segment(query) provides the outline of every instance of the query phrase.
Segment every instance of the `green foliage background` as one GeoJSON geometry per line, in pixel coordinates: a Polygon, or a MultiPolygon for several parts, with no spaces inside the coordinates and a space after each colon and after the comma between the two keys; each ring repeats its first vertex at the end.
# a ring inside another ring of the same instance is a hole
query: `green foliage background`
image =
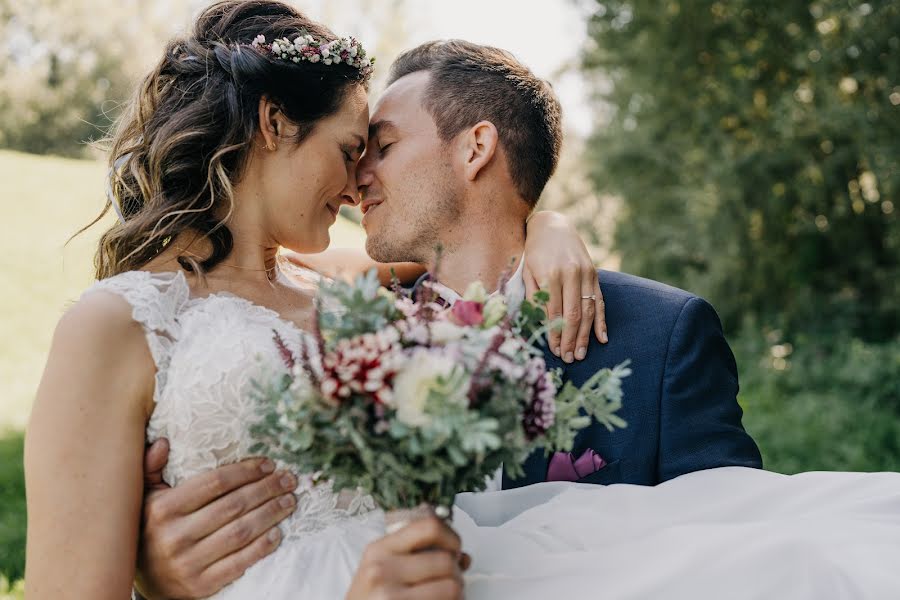
{"type": "Polygon", "coordinates": [[[623,198],[615,241],[624,270],[670,283],[708,297],[718,309],[738,355],[746,426],[761,445],[767,468],[784,472],[820,469],[882,470],[900,467],[900,205],[900,3],[893,1],[823,0],[812,2],[782,2],[774,0],[690,1],[613,0],[592,3],[589,27],[592,43],[584,53],[584,70],[595,80],[602,120],[588,145],[592,179],[596,190],[623,198]]]}

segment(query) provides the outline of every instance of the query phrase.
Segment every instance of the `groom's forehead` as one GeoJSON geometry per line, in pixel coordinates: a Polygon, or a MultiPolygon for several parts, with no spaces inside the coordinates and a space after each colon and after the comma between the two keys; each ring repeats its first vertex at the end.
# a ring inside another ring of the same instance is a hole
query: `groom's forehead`
{"type": "Polygon", "coordinates": [[[371,115],[371,123],[375,124],[381,121],[390,121],[396,123],[424,117],[430,117],[422,104],[423,96],[429,80],[429,74],[425,71],[420,71],[405,76],[392,83],[379,98],[371,115]]]}

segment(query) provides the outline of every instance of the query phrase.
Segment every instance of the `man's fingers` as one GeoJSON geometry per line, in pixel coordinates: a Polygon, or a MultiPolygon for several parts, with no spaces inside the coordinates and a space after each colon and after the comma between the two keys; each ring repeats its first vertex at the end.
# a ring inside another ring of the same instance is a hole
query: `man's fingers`
{"type": "Polygon", "coordinates": [[[293,512],[296,506],[296,499],[293,493],[287,493],[267,501],[217,529],[198,542],[194,551],[199,556],[207,556],[211,562],[238,551],[249,544],[274,527],[293,512]]]}
{"type": "Polygon", "coordinates": [[[169,449],[168,439],[162,438],[153,443],[145,450],[143,467],[145,488],[153,488],[165,485],[162,478],[162,473],[168,461],[169,449]]]}
{"type": "Polygon", "coordinates": [[[392,554],[409,554],[421,550],[434,549],[450,551],[455,557],[461,553],[461,541],[458,535],[445,523],[435,516],[416,520],[394,533],[386,536],[378,543],[386,551],[392,554]]]}
{"type": "MultiPolygon", "coordinates": [[[[295,476],[285,471],[279,471],[268,476],[259,481],[251,482],[221,497],[194,513],[187,516],[193,539],[212,538],[226,531],[232,536],[235,532],[228,528],[239,527],[246,539],[244,544],[260,535],[262,531],[275,525],[293,511],[294,492],[298,483],[295,476]],[[288,503],[279,507],[279,502],[288,503]]],[[[238,549],[238,546],[225,544],[227,552],[220,552],[220,556],[238,549]]]]}
{"type": "Polygon", "coordinates": [[[167,494],[167,498],[177,510],[178,514],[188,515],[211,503],[218,498],[246,485],[260,480],[271,474],[274,470],[275,464],[270,459],[254,458],[237,463],[220,467],[214,470],[194,476],[172,490],[172,494],[167,494]]]}
{"type": "Polygon", "coordinates": [[[203,571],[200,576],[204,581],[203,588],[209,589],[211,594],[242,576],[247,569],[275,550],[281,542],[281,532],[277,527],[273,527],[247,545],[212,564],[203,571]]]}
{"type": "Polygon", "coordinates": [[[575,358],[576,341],[582,318],[582,285],[580,273],[574,270],[566,275],[563,287],[563,309],[564,327],[560,341],[561,356],[566,363],[573,363],[575,358]]]}
{"type": "Polygon", "coordinates": [[[596,313],[594,319],[594,329],[596,337],[600,343],[605,344],[608,342],[608,330],[606,322],[606,309],[604,298],[598,281],[595,277],[594,281],[595,289],[594,293],[597,297],[595,302],[596,306],[596,313]]]}

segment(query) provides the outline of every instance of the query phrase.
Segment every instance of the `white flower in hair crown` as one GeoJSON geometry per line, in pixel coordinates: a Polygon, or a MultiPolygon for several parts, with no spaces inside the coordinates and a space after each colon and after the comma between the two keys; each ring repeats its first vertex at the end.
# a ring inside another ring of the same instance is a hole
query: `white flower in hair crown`
{"type": "Polygon", "coordinates": [[[368,57],[360,42],[353,38],[342,38],[331,41],[324,41],[309,34],[301,34],[292,41],[287,37],[276,39],[270,43],[266,42],[265,36],[259,34],[250,45],[254,48],[267,51],[277,58],[297,63],[304,61],[315,63],[321,62],[326,65],[339,64],[343,63],[360,70],[362,76],[368,76],[373,71],[375,59],[368,57]]]}

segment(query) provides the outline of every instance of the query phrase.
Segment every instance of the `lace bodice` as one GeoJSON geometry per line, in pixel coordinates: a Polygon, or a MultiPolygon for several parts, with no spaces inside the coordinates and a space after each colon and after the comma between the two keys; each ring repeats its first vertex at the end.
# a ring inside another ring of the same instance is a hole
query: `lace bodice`
{"type": "MultiPolygon", "coordinates": [[[[142,325],[157,370],[154,394],[155,407],[147,426],[147,436],[149,443],[165,436],[170,444],[169,462],[162,476],[172,487],[197,474],[250,457],[254,442],[249,433],[249,425],[257,419],[257,408],[249,392],[252,380],[281,367],[281,359],[272,337],[276,331],[292,351],[299,353],[300,345],[307,344],[310,352],[316,352],[311,337],[271,310],[229,293],[219,293],[192,299],[187,281],[182,273],[153,274],[145,271],[131,271],[98,282],[85,293],[103,291],[122,296],[132,307],[134,320],[142,325]]],[[[282,524],[286,539],[321,530],[332,524],[370,512],[375,508],[371,497],[358,493],[334,494],[327,483],[313,486],[299,473],[302,484],[297,493],[297,511],[282,524]]]]}

